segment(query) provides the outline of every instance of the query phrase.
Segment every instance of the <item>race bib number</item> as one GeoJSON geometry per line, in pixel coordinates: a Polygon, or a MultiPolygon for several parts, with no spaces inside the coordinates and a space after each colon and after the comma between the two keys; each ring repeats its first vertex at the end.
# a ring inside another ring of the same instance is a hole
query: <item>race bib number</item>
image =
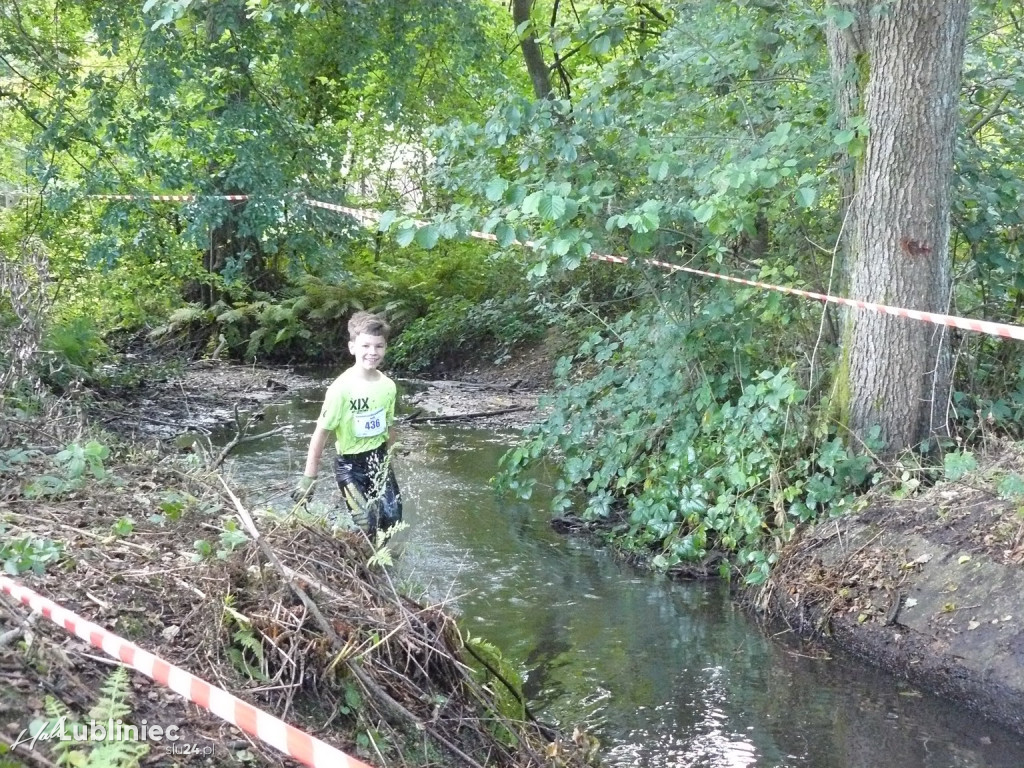
{"type": "Polygon", "coordinates": [[[354,415],[354,436],[361,438],[365,438],[377,436],[385,432],[386,426],[386,416],[385,409],[382,408],[368,414],[358,415],[354,415]]]}

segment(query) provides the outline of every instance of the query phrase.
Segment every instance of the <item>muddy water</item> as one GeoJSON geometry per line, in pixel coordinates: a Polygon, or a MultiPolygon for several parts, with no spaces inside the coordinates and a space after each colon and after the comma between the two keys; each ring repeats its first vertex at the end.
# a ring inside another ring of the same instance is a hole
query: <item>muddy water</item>
{"type": "MultiPolygon", "coordinates": [[[[513,432],[440,425],[404,428],[399,438],[410,450],[397,467],[409,530],[399,535],[399,574],[459,615],[467,631],[495,642],[522,669],[531,708],[540,718],[570,728],[579,723],[601,739],[605,766],[723,768],[1020,768],[1024,763],[1024,742],[966,713],[851,659],[809,659],[776,638],[767,638],[730,600],[720,584],[676,584],[658,576],[633,570],[590,544],[551,532],[542,496],[526,504],[497,499],[487,484],[499,457],[516,436],[513,432]]],[[[285,505],[282,493],[300,472],[322,391],[314,391],[268,410],[264,428],[290,427],[284,434],[241,446],[232,471],[271,504],[285,505]]]]}

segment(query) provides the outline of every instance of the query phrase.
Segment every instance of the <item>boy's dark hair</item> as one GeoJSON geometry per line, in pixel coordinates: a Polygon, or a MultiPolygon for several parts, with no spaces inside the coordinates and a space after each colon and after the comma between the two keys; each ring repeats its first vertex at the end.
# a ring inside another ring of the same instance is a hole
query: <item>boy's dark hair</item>
{"type": "Polygon", "coordinates": [[[390,326],[381,316],[365,311],[358,311],[350,319],[348,323],[349,340],[353,342],[359,334],[363,333],[374,336],[380,336],[387,339],[390,333],[390,326]]]}

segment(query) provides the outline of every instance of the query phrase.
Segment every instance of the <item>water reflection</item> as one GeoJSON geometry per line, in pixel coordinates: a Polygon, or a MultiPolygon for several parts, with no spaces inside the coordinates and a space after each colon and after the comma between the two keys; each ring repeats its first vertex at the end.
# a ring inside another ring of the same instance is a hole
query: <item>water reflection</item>
{"type": "MultiPolygon", "coordinates": [[[[499,645],[522,668],[531,708],[543,719],[557,721],[568,729],[580,723],[602,740],[605,765],[626,768],[678,766],[689,768],[1020,768],[1024,763],[1024,743],[1001,730],[853,660],[818,661],[764,635],[734,606],[722,584],[679,584],[634,570],[589,543],[556,535],[549,527],[542,498],[528,504],[497,500],[487,484],[512,435],[446,425],[405,430],[400,440],[412,450],[396,466],[410,529],[401,535],[400,577],[423,586],[430,599],[460,613],[466,629],[499,645]]],[[[260,454],[257,460],[236,460],[235,471],[263,488],[273,473],[283,488],[300,468],[320,398],[320,392],[267,412],[266,429],[293,424],[290,434],[243,446],[260,454]]]]}

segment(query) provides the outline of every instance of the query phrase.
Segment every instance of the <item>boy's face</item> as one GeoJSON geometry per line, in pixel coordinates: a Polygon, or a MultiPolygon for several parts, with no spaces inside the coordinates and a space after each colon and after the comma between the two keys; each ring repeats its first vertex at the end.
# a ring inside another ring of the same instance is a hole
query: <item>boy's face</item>
{"type": "Polygon", "coordinates": [[[364,333],[359,333],[354,340],[349,342],[349,351],[355,357],[355,366],[365,371],[375,371],[383,360],[387,346],[386,339],[382,336],[377,336],[364,333]]]}

